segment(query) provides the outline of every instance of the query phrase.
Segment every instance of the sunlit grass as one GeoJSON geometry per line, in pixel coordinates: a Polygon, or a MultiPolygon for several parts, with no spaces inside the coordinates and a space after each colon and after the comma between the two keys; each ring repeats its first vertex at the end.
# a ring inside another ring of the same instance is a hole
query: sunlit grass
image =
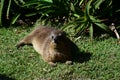
{"type": "Polygon", "coordinates": [[[63,63],[58,63],[58,66],[53,68],[43,61],[41,57],[32,47],[33,46],[24,46],[24,47],[20,49],[16,49],[15,44],[27,34],[31,31],[32,28],[23,28],[17,27],[15,28],[1,28],[0,31],[0,80],[3,78],[3,79],[7,78],[15,80],[39,80],[43,79],[48,80],[63,80],[61,79],[67,80],[72,79],[76,80],[80,79],[85,80],[89,79],[104,80],[110,80],[108,79],[114,80],[118,80],[120,77],[120,44],[118,44],[116,39],[110,37],[105,39],[96,39],[92,42],[91,43],[89,38],[82,38],[76,41],[77,46],[79,47],[81,52],[89,53],[93,54],[90,57],[90,59],[86,61],[81,63],[77,62],[74,62],[73,65],[68,66],[63,63]]]}

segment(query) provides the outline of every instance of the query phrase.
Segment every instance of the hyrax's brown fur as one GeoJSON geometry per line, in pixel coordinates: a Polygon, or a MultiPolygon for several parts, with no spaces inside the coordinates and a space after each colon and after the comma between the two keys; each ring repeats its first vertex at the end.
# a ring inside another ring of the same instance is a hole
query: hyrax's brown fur
{"type": "Polygon", "coordinates": [[[17,44],[17,48],[21,47],[22,46],[32,44],[35,50],[40,54],[41,54],[42,57],[44,61],[49,63],[50,65],[55,66],[56,66],[55,62],[66,62],[66,64],[70,64],[72,63],[71,59],[72,55],[72,45],[73,43],[66,37],[66,33],[63,31],[55,29],[48,27],[41,26],[39,27],[34,30],[22,40],[17,44]]]}

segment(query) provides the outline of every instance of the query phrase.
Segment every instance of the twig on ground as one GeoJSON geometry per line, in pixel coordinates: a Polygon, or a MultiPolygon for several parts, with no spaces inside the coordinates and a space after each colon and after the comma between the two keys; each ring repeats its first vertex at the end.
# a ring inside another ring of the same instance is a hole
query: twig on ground
{"type": "Polygon", "coordinates": [[[113,22],[109,27],[111,30],[112,31],[114,32],[118,40],[118,43],[120,43],[120,37],[115,27],[115,24],[113,22]]]}

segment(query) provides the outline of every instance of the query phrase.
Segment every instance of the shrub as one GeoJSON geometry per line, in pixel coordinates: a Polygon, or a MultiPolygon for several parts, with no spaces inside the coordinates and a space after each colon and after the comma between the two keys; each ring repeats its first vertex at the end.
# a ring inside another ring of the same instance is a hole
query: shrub
{"type": "Polygon", "coordinates": [[[86,29],[88,33],[89,32],[92,40],[93,36],[93,33],[96,32],[100,32],[100,30],[108,32],[110,32],[108,27],[112,22],[116,23],[116,22],[120,23],[120,18],[118,17],[116,17],[120,15],[119,1],[105,0],[5,0],[1,0],[0,18],[0,24],[1,26],[6,24],[8,25],[15,24],[15,22],[19,19],[24,20],[24,22],[27,18],[35,22],[37,19],[45,24],[48,24],[49,22],[53,25],[63,25],[62,29],[63,28],[65,30],[71,30],[73,31],[75,36],[78,36],[86,32],[86,29]]]}

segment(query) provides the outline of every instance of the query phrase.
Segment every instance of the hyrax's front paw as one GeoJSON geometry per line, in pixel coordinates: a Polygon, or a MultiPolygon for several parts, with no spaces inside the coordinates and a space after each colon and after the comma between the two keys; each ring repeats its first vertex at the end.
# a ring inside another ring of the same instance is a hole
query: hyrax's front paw
{"type": "Polygon", "coordinates": [[[24,42],[20,42],[16,45],[17,49],[18,49],[26,44],[22,43],[24,42]]]}
{"type": "Polygon", "coordinates": [[[56,67],[57,65],[57,64],[53,62],[49,62],[47,63],[53,67],[56,67]]]}
{"type": "Polygon", "coordinates": [[[68,65],[72,65],[74,63],[71,61],[66,61],[65,63],[68,65]]]}

